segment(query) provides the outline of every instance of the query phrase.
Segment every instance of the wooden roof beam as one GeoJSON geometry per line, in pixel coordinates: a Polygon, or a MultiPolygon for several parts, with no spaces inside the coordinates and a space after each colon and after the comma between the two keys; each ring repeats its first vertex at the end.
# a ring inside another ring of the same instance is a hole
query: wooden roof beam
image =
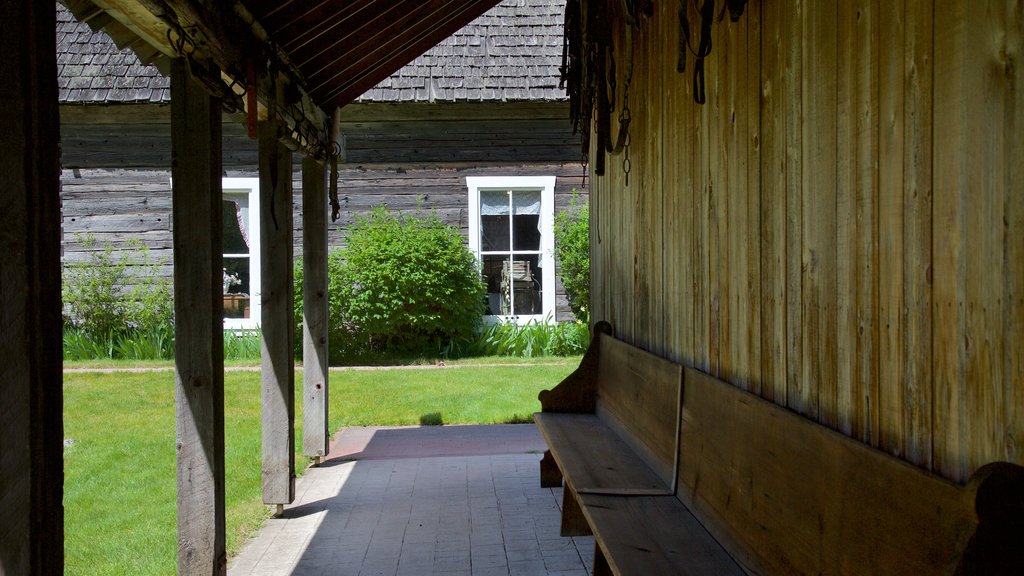
{"type": "Polygon", "coordinates": [[[165,19],[167,15],[164,9],[160,5],[160,0],[149,0],[142,2],[135,0],[91,0],[95,5],[148,44],[165,56],[172,58],[176,56],[176,52],[168,37],[167,32],[169,26],[165,19]]]}

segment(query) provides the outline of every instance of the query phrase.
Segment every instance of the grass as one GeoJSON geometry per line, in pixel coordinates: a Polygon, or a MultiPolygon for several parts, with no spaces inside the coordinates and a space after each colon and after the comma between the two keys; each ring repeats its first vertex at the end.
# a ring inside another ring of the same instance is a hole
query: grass
{"type": "Polygon", "coordinates": [[[557,364],[549,363],[535,365],[493,366],[464,365],[452,368],[414,368],[383,370],[331,370],[331,423],[337,426],[372,425],[407,425],[420,424],[422,418],[428,417],[431,423],[481,423],[486,424],[529,421],[532,413],[539,410],[538,392],[554,385],[577,365],[578,361],[566,362],[557,364]]]}
{"type": "MultiPolygon", "coordinates": [[[[171,574],[176,566],[175,428],[173,372],[74,372],[65,374],[65,437],[74,441],[65,451],[65,533],[66,572],[72,574],[171,574]]],[[[457,368],[417,368],[366,370],[331,370],[331,430],[346,425],[391,425],[429,423],[488,423],[522,421],[539,408],[536,393],[555,384],[579,363],[576,357],[554,364],[506,366],[461,365],[457,368]]],[[[226,510],[229,553],[237,551],[247,535],[260,526],[269,510],[260,503],[260,406],[259,373],[246,371],[225,373],[226,510]]],[[[296,439],[301,439],[301,401],[296,404],[296,439]]],[[[142,367],[169,367],[169,363],[146,362],[142,367]]],[[[301,374],[295,380],[301,387],[301,374]]]]}

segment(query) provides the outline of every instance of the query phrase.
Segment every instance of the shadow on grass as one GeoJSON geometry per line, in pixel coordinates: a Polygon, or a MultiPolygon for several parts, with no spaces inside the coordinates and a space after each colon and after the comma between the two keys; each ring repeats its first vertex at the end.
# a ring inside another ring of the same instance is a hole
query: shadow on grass
{"type": "Polygon", "coordinates": [[[419,421],[421,426],[443,426],[444,424],[443,418],[441,412],[434,412],[421,415],[419,421]]]}

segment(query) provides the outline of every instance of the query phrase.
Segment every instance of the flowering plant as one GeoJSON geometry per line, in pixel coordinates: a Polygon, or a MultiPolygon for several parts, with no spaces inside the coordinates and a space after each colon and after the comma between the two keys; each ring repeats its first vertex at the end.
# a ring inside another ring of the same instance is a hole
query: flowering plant
{"type": "Polygon", "coordinates": [[[223,271],[223,293],[227,294],[230,288],[233,286],[241,284],[241,281],[238,274],[229,274],[225,268],[223,271]]]}

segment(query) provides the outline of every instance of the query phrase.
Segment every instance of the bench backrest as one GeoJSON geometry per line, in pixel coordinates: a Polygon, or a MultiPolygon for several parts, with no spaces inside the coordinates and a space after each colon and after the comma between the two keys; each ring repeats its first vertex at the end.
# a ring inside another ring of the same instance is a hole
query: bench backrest
{"type": "Polygon", "coordinates": [[[600,355],[598,364],[595,413],[617,431],[620,437],[636,451],[664,481],[666,485],[674,488],[676,464],[680,398],[683,367],[602,333],[599,337],[600,355]]]}
{"type": "Polygon", "coordinates": [[[687,368],[684,373],[677,496],[740,561],[754,572],[772,574],[918,574],[952,573],[977,524],[972,490],[964,489],[703,373],[687,368]]]}

